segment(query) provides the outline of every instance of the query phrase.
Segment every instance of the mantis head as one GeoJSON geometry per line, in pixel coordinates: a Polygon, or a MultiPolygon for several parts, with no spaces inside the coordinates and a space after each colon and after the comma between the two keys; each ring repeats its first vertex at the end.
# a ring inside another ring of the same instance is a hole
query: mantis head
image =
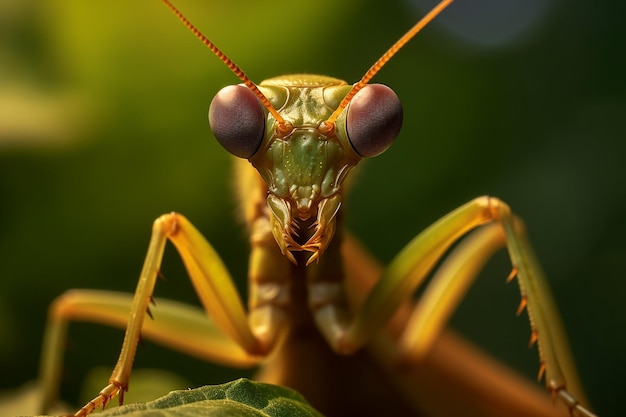
{"type": "Polygon", "coordinates": [[[209,112],[209,121],[214,134],[223,147],[235,156],[249,160],[267,183],[272,232],[283,254],[296,264],[293,252],[302,251],[311,252],[307,265],[318,259],[327,247],[335,233],[337,214],[341,205],[341,185],[350,170],[361,158],[375,156],[388,148],[398,134],[402,121],[402,109],[396,94],[386,86],[367,84],[381,68],[416,34],[454,0],[443,0],[404,35],[376,61],[359,81],[351,86],[340,80],[328,77],[309,75],[295,75],[269,79],[257,86],[240,68],[196,28],[167,0],[163,0],[182,22],[238,76],[244,84],[225,87],[214,97],[209,112]]]}
{"type": "Polygon", "coordinates": [[[209,112],[210,125],[216,138],[233,155],[248,159],[268,185],[268,204],[273,234],[283,254],[295,263],[293,252],[302,251],[312,252],[307,264],[319,258],[329,244],[335,232],[337,217],[342,201],[342,183],[351,169],[363,158],[377,155],[389,147],[399,132],[402,121],[402,107],[396,94],[388,87],[377,84],[367,86],[354,96],[347,108],[343,109],[330,130],[326,122],[352,88],[343,81],[334,78],[312,75],[290,75],[266,80],[259,85],[259,89],[281,116],[283,123],[277,121],[251,90],[242,85],[224,87],[213,99],[209,112]]]}

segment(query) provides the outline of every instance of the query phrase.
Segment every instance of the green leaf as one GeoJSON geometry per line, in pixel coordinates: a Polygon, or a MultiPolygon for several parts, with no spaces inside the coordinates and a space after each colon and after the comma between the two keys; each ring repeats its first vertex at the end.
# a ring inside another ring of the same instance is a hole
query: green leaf
{"type": "Polygon", "coordinates": [[[195,416],[225,416],[258,417],[262,416],[281,417],[316,417],[321,416],[301,395],[294,391],[284,387],[251,381],[247,379],[240,379],[220,385],[206,386],[195,389],[174,391],[159,399],[145,403],[130,404],[100,413],[100,417],[124,416],[131,417],[162,416],[190,417],[195,416]]]}

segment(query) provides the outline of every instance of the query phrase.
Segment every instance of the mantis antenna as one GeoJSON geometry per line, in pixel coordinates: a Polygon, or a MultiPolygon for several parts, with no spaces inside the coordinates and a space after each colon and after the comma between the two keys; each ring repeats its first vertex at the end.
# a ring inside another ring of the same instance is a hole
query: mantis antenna
{"type": "Polygon", "coordinates": [[[337,108],[324,123],[327,127],[324,129],[332,130],[334,123],[341,113],[348,105],[357,92],[361,90],[375,75],[395,54],[419,32],[448,6],[453,0],[443,0],[419,21],[380,57],[370,68],[360,80],[356,83],[345,97],[337,108]]]}
{"type": "Polygon", "coordinates": [[[278,131],[291,131],[290,123],[286,122],[265,96],[237,64],[233,61],[212,42],[195,27],[174,5],[167,0],[163,0],[167,7],[181,20],[184,25],[228,67],[259,99],[262,103],[274,117],[278,124],[278,131]]]}
{"type": "MultiPolygon", "coordinates": [[[[422,29],[455,0],[443,0],[417,23],[381,56],[352,88],[337,108],[326,121],[320,125],[320,129],[326,132],[334,131],[334,124],[336,120],[352,99],[379,71],[394,55],[422,29]]],[[[236,64],[212,42],[204,35],[168,0],[162,0],[166,5],[199,40],[206,46],[251,90],[274,117],[278,124],[277,131],[286,134],[292,130],[291,124],[286,122],[265,96],[237,64],[236,64]]]]}

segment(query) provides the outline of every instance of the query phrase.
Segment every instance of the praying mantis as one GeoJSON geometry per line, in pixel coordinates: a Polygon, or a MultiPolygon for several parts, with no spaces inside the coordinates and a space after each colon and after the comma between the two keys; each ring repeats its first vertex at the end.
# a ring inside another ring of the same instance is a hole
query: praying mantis
{"type": "MultiPolygon", "coordinates": [[[[126,390],[139,333],[143,330],[146,337],[160,338],[162,342],[188,351],[195,348],[182,339],[193,336],[176,334],[182,323],[197,319],[196,311],[176,310],[176,306],[159,302],[160,317],[153,322],[142,320],[148,306],[166,238],[170,238],[180,251],[204,305],[220,330],[233,338],[226,338],[206,321],[197,337],[208,345],[197,354],[237,365],[255,365],[275,349],[280,352],[267,361],[260,378],[287,384],[297,375],[289,375],[290,352],[295,352],[289,320],[311,329],[314,321],[325,340],[317,339],[341,354],[350,354],[367,344],[385,372],[395,371],[402,361],[419,368],[431,352],[462,350],[450,336],[436,339],[449,313],[438,308],[451,309],[487,257],[507,242],[513,259],[513,273],[525,288],[522,299],[534,316],[533,338],[539,343],[549,389],[576,413],[591,415],[568,391],[576,392],[576,378],[564,340],[550,341],[563,338],[557,316],[523,232],[523,226],[502,201],[488,197],[476,199],[446,217],[407,246],[376,285],[378,267],[370,261],[351,236],[343,233],[338,223],[344,179],[361,158],[380,154],[398,132],[402,113],[396,98],[386,87],[365,87],[368,81],[360,83],[363,93],[350,93],[352,88],[328,77],[298,76],[277,78],[261,83],[262,94],[250,95],[255,85],[244,76],[245,86],[232,87],[219,93],[210,116],[215,134],[233,155],[250,160],[269,184],[264,187],[253,170],[241,159],[237,162],[241,194],[246,203],[245,214],[251,234],[252,298],[248,318],[227,278],[226,269],[192,225],[179,214],[166,215],[155,222],[153,237],[132,310],[131,319],[118,367],[102,393],[77,413],[84,416],[126,390]],[[412,304],[408,297],[453,242],[483,223],[488,223],[450,254],[451,261],[442,264],[433,282],[451,281],[457,294],[438,296],[427,292],[410,319],[412,304]],[[343,110],[365,105],[363,112],[372,114],[365,104],[384,101],[383,109],[393,110],[382,127],[366,126],[350,130],[350,113],[343,110]],[[251,109],[255,117],[246,126],[257,127],[255,142],[239,144],[243,133],[232,134],[232,126],[221,125],[238,109],[251,109]],[[304,116],[302,108],[293,108],[286,96],[305,101],[311,98],[299,93],[323,86],[328,90],[323,96],[336,111],[321,111],[317,105],[304,116]],[[284,156],[284,164],[309,164],[306,175],[290,173],[287,166],[275,172],[273,162],[261,158],[271,154],[284,156]],[[324,152],[334,158],[333,163],[310,159],[312,136],[324,137],[324,152]],[[324,170],[317,183],[307,183],[320,164],[324,170]],[[241,98],[233,108],[224,110],[219,103],[241,98]],[[301,150],[290,151],[287,144],[295,138],[301,150]],[[348,279],[345,283],[346,301],[340,281],[344,268],[348,279]],[[301,310],[308,302],[313,311],[313,319],[301,310]],[[380,341],[375,336],[386,325],[380,341]],[[298,185],[299,177],[305,177],[305,185],[298,185]],[[221,284],[208,285],[218,277],[221,284]],[[361,136],[365,142],[351,142],[361,136]],[[286,341],[280,340],[289,331],[286,341]]],[[[73,292],[58,299],[53,308],[50,357],[43,363],[58,363],[60,331],[66,320],[79,316],[124,326],[128,320],[129,298],[116,294],[73,292]]],[[[398,375],[406,391],[428,383],[413,380],[417,375],[398,375]]],[[[426,23],[451,2],[445,1],[422,21],[426,23]]],[[[58,370],[45,370],[45,381],[51,381],[58,370]]],[[[423,397],[413,406],[431,408],[423,397]]],[[[492,404],[482,398],[483,406],[490,408],[492,404]]],[[[534,396],[522,393],[523,402],[534,396]]],[[[193,27],[179,14],[188,27],[193,27]]]]}

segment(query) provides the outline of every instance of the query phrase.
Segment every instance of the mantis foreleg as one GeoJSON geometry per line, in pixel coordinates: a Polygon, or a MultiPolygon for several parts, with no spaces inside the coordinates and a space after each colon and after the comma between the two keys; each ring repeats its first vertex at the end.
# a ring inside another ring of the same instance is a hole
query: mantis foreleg
{"type": "MultiPolygon", "coordinates": [[[[272,269],[276,275],[264,276],[263,268],[259,265],[253,270],[257,279],[255,302],[249,319],[238,293],[226,268],[213,248],[186,218],[176,213],[160,216],[154,223],[148,251],[135,293],[130,304],[130,298],[117,294],[82,291],[62,297],[53,305],[46,344],[50,346],[42,364],[45,398],[43,405],[47,406],[54,393],[66,325],[68,320],[77,318],[121,326],[127,325],[123,344],[118,361],[105,388],[76,414],[85,416],[119,394],[121,402],[127,388],[137,344],[142,333],[173,347],[177,347],[192,353],[194,349],[177,345],[176,334],[184,333],[187,319],[196,324],[194,331],[208,331],[198,337],[210,343],[210,347],[195,353],[216,359],[210,351],[226,346],[235,350],[220,353],[227,356],[226,360],[243,366],[256,363],[273,348],[284,322],[283,314],[272,304],[264,301],[277,296],[281,292],[263,290],[264,280],[284,281],[286,277],[280,277],[280,269],[272,269]],[[158,322],[143,322],[149,307],[167,239],[175,245],[184,263],[201,302],[214,323],[199,324],[199,313],[167,303],[158,322]],[[130,318],[127,312],[130,305],[130,318]],[[211,345],[214,336],[215,344],[211,345]]],[[[253,243],[252,259],[267,247],[263,242],[253,243]]],[[[279,255],[274,243],[269,247],[279,255]]]]}
{"type": "MultiPolygon", "coordinates": [[[[71,290],[56,299],[50,308],[49,321],[46,331],[41,368],[41,382],[44,389],[41,410],[48,410],[57,397],[58,385],[66,336],[67,323],[71,321],[86,321],[126,329],[133,300],[132,294],[98,290],[71,290]]],[[[143,324],[141,336],[158,342],[165,346],[203,359],[236,367],[249,367],[258,363],[258,358],[252,357],[216,326],[201,308],[165,299],[159,299],[156,320],[146,320],[143,324]]]]}
{"type": "MultiPolygon", "coordinates": [[[[566,382],[577,392],[581,392],[561,325],[544,278],[521,228],[520,222],[511,213],[507,205],[496,198],[482,197],[472,201],[446,216],[414,239],[391,263],[357,312],[338,337],[330,342],[338,352],[349,352],[363,345],[395,312],[398,306],[407,300],[449,248],[464,235],[479,226],[488,223],[494,224],[477,232],[469,244],[456,249],[441,271],[434,279],[433,284],[417,307],[404,332],[401,343],[406,355],[415,359],[423,356],[440,333],[449,316],[458,304],[466,289],[487,260],[498,249],[505,245],[508,249],[519,281],[523,304],[527,307],[532,329],[532,338],[538,342],[542,372],[545,368],[547,389],[561,397],[570,409],[579,410],[584,415],[593,415],[579,405],[566,388],[566,382]]],[[[337,323],[320,320],[319,325],[336,327],[337,323]]],[[[576,399],[581,400],[583,395],[578,394],[576,399]]]]}

